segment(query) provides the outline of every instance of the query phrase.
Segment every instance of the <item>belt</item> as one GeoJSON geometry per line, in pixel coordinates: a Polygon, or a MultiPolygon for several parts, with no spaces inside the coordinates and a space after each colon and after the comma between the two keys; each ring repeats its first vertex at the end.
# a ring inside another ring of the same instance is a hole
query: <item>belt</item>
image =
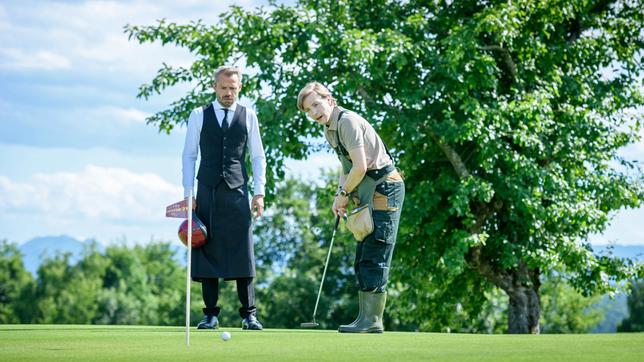
{"type": "Polygon", "coordinates": [[[391,172],[396,170],[395,165],[391,164],[380,169],[374,170],[367,170],[366,175],[373,179],[375,181],[379,180],[379,179],[388,174],[391,172]]]}

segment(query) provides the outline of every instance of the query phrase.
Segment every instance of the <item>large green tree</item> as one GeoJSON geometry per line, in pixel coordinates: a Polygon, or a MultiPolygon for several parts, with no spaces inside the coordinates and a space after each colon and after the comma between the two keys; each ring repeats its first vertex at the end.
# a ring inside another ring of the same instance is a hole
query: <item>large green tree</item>
{"type": "Polygon", "coordinates": [[[450,326],[450,313],[456,305],[477,316],[494,286],[503,290],[509,298],[508,325],[509,333],[539,333],[541,275],[562,272],[573,286],[586,295],[613,290],[616,281],[632,278],[638,271],[630,262],[594,254],[587,236],[605,229],[615,209],[640,206],[643,194],[641,172],[631,161],[619,158],[619,149],[639,139],[642,100],[639,81],[642,75],[643,11],[638,1],[585,0],[445,1],[346,0],[301,0],[294,6],[275,5],[250,11],[235,7],[218,18],[181,25],[163,21],[151,26],[126,25],[125,33],[140,43],[158,41],[187,48],[196,58],[189,67],[163,66],[151,83],[142,85],[138,96],[146,98],[184,81],[194,86],[186,95],[149,118],[149,122],[168,132],[186,120],[191,110],[212,100],[213,69],[223,64],[241,64],[251,71],[244,77],[243,95],[253,100],[259,115],[270,167],[269,186],[283,175],[283,160],[287,157],[301,159],[317,148],[321,129],[296,110],[295,97],[304,84],[315,79],[328,85],[341,104],[362,114],[380,131],[406,175],[408,190],[392,277],[392,293],[397,296],[398,318],[413,320],[431,330],[450,326]]]}

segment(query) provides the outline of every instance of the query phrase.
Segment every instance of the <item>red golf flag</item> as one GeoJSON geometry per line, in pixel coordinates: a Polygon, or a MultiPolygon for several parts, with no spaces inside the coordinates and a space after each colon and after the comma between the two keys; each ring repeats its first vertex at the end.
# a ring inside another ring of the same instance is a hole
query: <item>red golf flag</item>
{"type": "Polygon", "coordinates": [[[175,218],[184,218],[184,219],[188,217],[187,210],[188,212],[188,204],[187,199],[184,199],[180,201],[172,204],[166,207],[166,217],[175,218]]]}

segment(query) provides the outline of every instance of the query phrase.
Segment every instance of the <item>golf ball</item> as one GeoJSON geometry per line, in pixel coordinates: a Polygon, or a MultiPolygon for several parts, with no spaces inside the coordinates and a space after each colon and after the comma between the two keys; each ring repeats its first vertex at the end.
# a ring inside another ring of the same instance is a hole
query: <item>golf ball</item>
{"type": "Polygon", "coordinates": [[[226,332],[222,332],[220,336],[223,341],[227,341],[231,338],[231,334],[229,332],[225,331],[226,332]]]}

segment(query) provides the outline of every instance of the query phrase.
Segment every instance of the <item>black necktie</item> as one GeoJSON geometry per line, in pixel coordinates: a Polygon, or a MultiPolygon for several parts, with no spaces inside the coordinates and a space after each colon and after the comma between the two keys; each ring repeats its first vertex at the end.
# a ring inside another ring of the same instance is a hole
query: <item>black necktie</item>
{"type": "Polygon", "coordinates": [[[227,131],[227,130],[229,126],[227,118],[228,113],[229,109],[225,108],[223,110],[225,113],[222,123],[222,129],[224,132],[227,131]]]}

